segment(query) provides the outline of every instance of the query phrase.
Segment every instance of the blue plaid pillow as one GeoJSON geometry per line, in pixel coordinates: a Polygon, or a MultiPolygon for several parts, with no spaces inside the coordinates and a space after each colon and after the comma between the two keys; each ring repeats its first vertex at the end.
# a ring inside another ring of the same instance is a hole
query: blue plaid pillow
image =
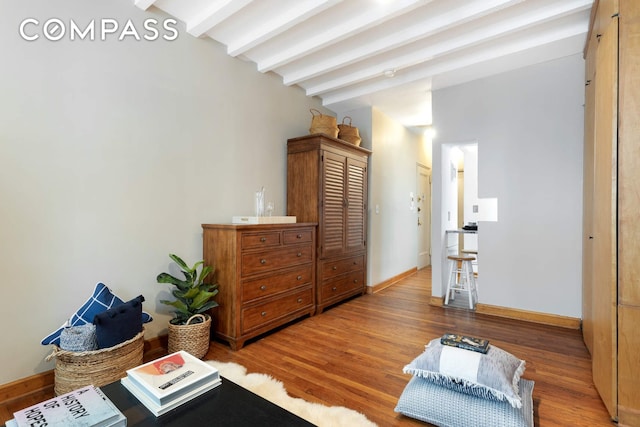
{"type": "MultiPolygon", "coordinates": [[[[62,325],[58,329],[42,339],[41,344],[44,345],[54,344],[60,346],[60,335],[65,328],[73,326],[78,326],[86,324],[92,324],[95,316],[111,308],[124,304],[124,301],[110,291],[109,288],[102,283],[98,283],[91,297],[62,325]]],[[[153,320],[151,316],[146,312],[142,312],[142,323],[147,323],[153,320]]]]}

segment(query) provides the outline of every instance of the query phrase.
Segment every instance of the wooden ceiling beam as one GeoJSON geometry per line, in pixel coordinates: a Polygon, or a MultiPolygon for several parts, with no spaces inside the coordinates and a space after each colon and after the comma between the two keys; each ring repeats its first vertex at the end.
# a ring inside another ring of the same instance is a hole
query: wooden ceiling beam
{"type": "MultiPolygon", "coordinates": [[[[512,55],[521,55],[520,65],[528,65],[539,62],[539,58],[527,64],[526,56],[528,51],[540,48],[547,50],[553,50],[548,46],[568,40],[568,44],[574,44],[578,47],[586,35],[587,29],[581,26],[573,29],[564,28],[535,38],[514,38],[482,47],[475,47],[465,52],[461,52],[441,60],[397,72],[394,78],[385,78],[381,75],[377,78],[347,87],[344,86],[332,92],[326,92],[322,98],[324,106],[347,101],[354,98],[370,95],[374,93],[395,88],[429,78],[434,79],[441,74],[453,73],[468,68],[479,67],[492,61],[502,59],[512,55]]],[[[567,52],[563,50],[557,57],[567,56],[567,52]]],[[[556,59],[547,54],[550,59],[556,59]]]]}
{"type": "Polygon", "coordinates": [[[422,6],[432,0],[395,0],[379,7],[364,10],[361,14],[348,16],[331,26],[321,30],[309,37],[302,40],[293,41],[287,49],[277,51],[272,55],[258,62],[258,70],[262,72],[268,72],[287,64],[308,54],[338,42],[358,33],[422,6]]]}
{"type": "Polygon", "coordinates": [[[252,0],[218,0],[211,5],[206,11],[191,19],[187,23],[187,32],[195,37],[200,37],[220,23],[227,19],[252,2],[252,0]]]}
{"type": "Polygon", "coordinates": [[[251,29],[241,29],[237,38],[228,43],[227,52],[230,56],[236,57],[284,32],[292,27],[325,10],[336,4],[339,0],[316,0],[310,3],[301,3],[297,2],[287,9],[267,20],[251,29]]]}
{"type": "Polygon", "coordinates": [[[134,0],[134,5],[143,10],[147,10],[148,9],[154,4],[156,0],[134,0]]]}

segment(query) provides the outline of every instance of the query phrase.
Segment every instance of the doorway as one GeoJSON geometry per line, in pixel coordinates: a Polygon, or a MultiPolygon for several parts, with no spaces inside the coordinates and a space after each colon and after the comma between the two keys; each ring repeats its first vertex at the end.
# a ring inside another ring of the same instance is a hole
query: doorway
{"type": "Polygon", "coordinates": [[[431,172],[431,168],[418,163],[416,168],[417,192],[416,203],[417,225],[417,268],[420,269],[431,265],[431,172]]]}

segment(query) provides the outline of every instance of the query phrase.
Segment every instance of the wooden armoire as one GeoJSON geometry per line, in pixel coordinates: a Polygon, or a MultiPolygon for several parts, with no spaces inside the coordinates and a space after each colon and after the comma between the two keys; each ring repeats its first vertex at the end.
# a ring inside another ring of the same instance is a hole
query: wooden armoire
{"type": "Polygon", "coordinates": [[[590,30],[585,51],[586,68],[585,111],[583,249],[583,337],[592,357],[593,382],[613,420],[624,426],[640,426],[640,222],[638,218],[640,210],[640,97],[640,0],[596,0],[592,9],[590,30]]]}
{"type": "Polygon", "coordinates": [[[297,221],[317,223],[316,276],[316,303],[317,313],[321,313],[323,309],[352,296],[365,293],[366,285],[367,195],[367,170],[370,151],[344,141],[321,134],[313,134],[288,140],[287,150],[287,215],[297,216],[297,221]]]}

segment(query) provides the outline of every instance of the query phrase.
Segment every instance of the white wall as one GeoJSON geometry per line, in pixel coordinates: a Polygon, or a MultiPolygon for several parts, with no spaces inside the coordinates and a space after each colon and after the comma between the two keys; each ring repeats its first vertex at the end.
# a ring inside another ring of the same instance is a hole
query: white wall
{"type": "Polygon", "coordinates": [[[447,280],[447,266],[441,269],[442,260],[446,260],[447,253],[459,250],[459,236],[446,236],[443,230],[458,229],[459,186],[458,177],[458,168],[461,151],[455,146],[439,144],[437,137],[433,144],[432,200],[432,295],[440,296],[437,291],[433,290],[433,286],[438,286],[447,280]],[[441,275],[439,280],[434,276],[441,275]]]}
{"type": "Polygon", "coordinates": [[[414,202],[412,207],[409,193],[417,194],[416,161],[431,167],[427,149],[428,142],[425,138],[410,131],[375,108],[372,111],[372,137],[371,148],[373,152],[370,160],[369,183],[369,231],[368,254],[368,284],[374,286],[378,284],[416,267],[417,261],[417,215],[414,202]]]}
{"type": "MultiPolygon", "coordinates": [[[[463,177],[464,185],[463,220],[463,225],[472,222],[478,222],[479,218],[479,212],[474,212],[473,207],[479,205],[478,197],[477,144],[473,143],[460,146],[462,152],[464,157],[464,173],[463,177]]],[[[472,250],[477,249],[477,234],[465,234],[461,236],[463,244],[462,249],[472,250]]]]}
{"type": "Polygon", "coordinates": [[[156,317],[147,327],[146,339],[165,333],[171,311],[158,300],[168,297],[167,286],[156,284],[155,276],[170,266],[169,252],[177,253],[190,263],[202,258],[201,223],[230,222],[231,216],[253,213],[253,193],[264,184],[268,200],[275,200],[277,214],[284,214],[286,190],[286,138],[307,134],[311,118],[309,108],[321,108],[317,100],[307,98],[301,89],[284,87],[278,77],[256,73],[255,65],[227,57],[223,47],[210,40],[192,38],[181,26],[177,41],[96,40],[24,41],[17,32],[23,18],[74,20],[85,25],[91,19],[113,18],[123,23],[130,18],[141,28],[146,17],[166,18],[138,10],[130,0],[91,1],[79,0],[0,0],[0,51],[3,55],[0,70],[0,141],[0,269],[2,276],[0,307],[3,318],[0,384],[53,368],[53,364],[43,362],[50,349],[39,344],[41,338],[60,325],[87,298],[97,281],[102,281],[125,300],[144,294],[144,308],[156,317]]]}
{"type": "MultiPolygon", "coordinates": [[[[443,145],[474,140],[478,141],[478,196],[498,198],[498,221],[479,223],[479,266],[481,277],[479,299],[480,303],[581,318],[581,225],[582,203],[583,79],[584,63],[580,54],[521,69],[434,92],[433,101],[434,123],[437,133],[433,148],[434,180],[434,207],[443,205],[442,183],[443,145]]],[[[435,209],[433,223],[434,255],[442,255],[435,248],[443,246],[446,212],[435,209]]],[[[443,296],[442,261],[434,256],[433,269],[433,296],[443,296]]]]}
{"type": "Polygon", "coordinates": [[[339,123],[345,115],[351,117],[353,126],[357,127],[362,138],[361,147],[372,150],[368,170],[368,201],[367,286],[375,286],[416,267],[417,261],[417,214],[415,209],[410,209],[409,193],[417,194],[416,162],[431,168],[431,139],[410,131],[399,123],[375,108],[365,107],[355,110],[337,113],[339,123]]]}

